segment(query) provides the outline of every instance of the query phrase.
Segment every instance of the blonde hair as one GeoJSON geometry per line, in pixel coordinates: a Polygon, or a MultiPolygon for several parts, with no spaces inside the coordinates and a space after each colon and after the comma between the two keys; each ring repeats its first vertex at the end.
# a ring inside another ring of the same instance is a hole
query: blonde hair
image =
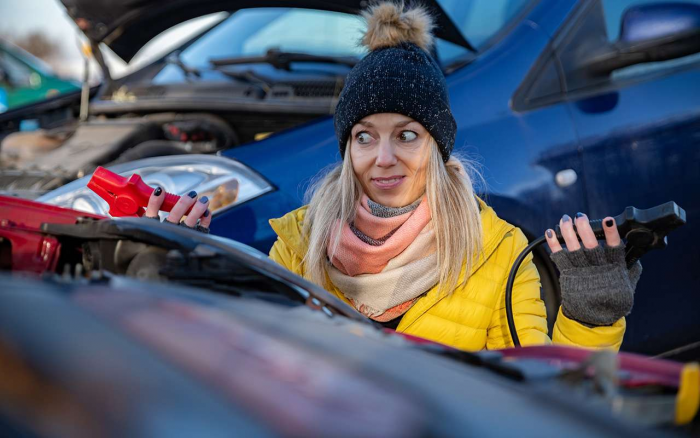
{"type": "MultiPolygon", "coordinates": [[[[450,294],[459,286],[466,284],[471,269],[482,251],[482,227],[479,210],[472,182],[472,176],[482,179],[474,164],[453,155],[445,164],[434,139],[428,134],[424,157],[427,161],[426,172],[426,193],[431,212],[436,241],[439,276],[439,294],[450,294]],[[465,265],[465,273],[460,282],[460,274],[465,265]]],[[[305,278],[323,287],[329,287],[327,272],[329,264],[327,255],[329,243],[333,255],[338,248],[342,226],[354,219],[362,190],[360,183],[355,176],[351,160],[349,139],[346,146],[344,160],[329,171],[320,175],[307,192],[308,208],[304,220],[302,233],[308,244],[308,249],[303,261],[305,278]],[[336,230],[334,242],[328,243],[334,226],[336,230]]]]}

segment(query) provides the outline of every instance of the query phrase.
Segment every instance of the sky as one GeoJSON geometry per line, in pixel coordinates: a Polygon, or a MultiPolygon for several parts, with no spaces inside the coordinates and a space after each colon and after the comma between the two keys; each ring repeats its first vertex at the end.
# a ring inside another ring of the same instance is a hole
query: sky
{"type": "MultiPolygon", "coordinates": [[[[67,14],[62,4],[57,0],[0,0],[0,34],[7,34],[11,36],[20,36],[39,29],[60,46],[60,55],[47,61],[59,75],[81,80],[84,63],[79,47],[85,39],[67,14]]],[[[105,50],[105,57],[113,77],[118,78],[175,47],[202,28],[219,19],[218,13],[183,23],[157,37],[150,43],[127,65],[109,50],[105,50]]],[[[100,80],[99,68],[94,61],[91,65],[91,83],[100,80]]]]}

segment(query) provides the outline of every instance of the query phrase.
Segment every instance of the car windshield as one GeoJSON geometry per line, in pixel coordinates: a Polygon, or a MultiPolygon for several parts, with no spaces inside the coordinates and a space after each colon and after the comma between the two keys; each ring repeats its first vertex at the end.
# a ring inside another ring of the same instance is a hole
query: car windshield
{"type": "MultiPolygon", "coordinates": [[[[227,58],[261,56],[271,49],[289,52],[342,57],[354,56],[360,58],[366,54],[366,49],[359,44],[365,27],[362,19],[356,15],[310,9],[286,8],[256,8],[236,11],[221,23],[186,47],[180,54],[180,61],[190,67],[200,69],[211,69],[211,60],[227,58]]],[[[503,30],[532,0],[440,0],[439,2],[453,21],[462,31],[469,42],[478,49],[486,44],[503,30]]],[[[442,40],[437,40],[437,51],[440,62],[444,65],[455,59],[470,53],[467,49],[442,40]]],[[[168,82],[182,77],[175,66],[168,66],[155,78],[155,82],[168,82]]]]}
{"type": "Polygon", "coordinates": [[[362,21],[357,16],[326,11],[286,8],[258,8],[238,11],[182,52],[181,59],[185,64],[195,67],[207,67],[211,59],[241,56],[263,55],[268,49],[275,48],[287,52],[300,52],[318,55],[345,56],[362,56],[365,52],[357,44],[363,29],[362,21]]]}

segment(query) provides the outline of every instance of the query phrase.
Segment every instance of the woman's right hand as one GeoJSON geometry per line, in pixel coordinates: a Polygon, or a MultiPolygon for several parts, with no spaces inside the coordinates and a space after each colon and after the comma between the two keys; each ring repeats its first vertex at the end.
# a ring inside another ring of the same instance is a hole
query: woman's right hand
{"type": "MultiPolygon", "coordinates": [[[[169,215],[165,220],[174,224],[178,224],[207,233],[209,232],[209,226],[211,222],[211,215],[208,209],[209,203],[209,199],[205,196],[198,199],[196,191],[192,191],[185,195],[182,195],[171,211],[169,215]],[[191,205],[192,209],[183,222],[181,220],[191,205]]],[[[145,217],[157,219],[159,218],[158,214],[165,198],[163,189],[158,186],[151,196],[146,210],[145,217]]]]}
{"type": "Polygon", "coordinates": [[[588,217],[579,212],[573,222],[568,215],[563,215],[559,225],[567,248],[563,249],[553,230],[549,228],[545,233],[548,244],[552,252],[550,256],[560,272],[560,281],[562,302],[561,306],[563,315],[588,327],[609,326],[630,313],[633,306],[635,289],[642,270],[641,265],[638,261],[628,270],[625,258],[625,245],[622,241],[614,219],[610,217],[603,218],[603,223],[606,245],[600,245],[592,230],[588,217]],[[579,237],[583,244],[582,249],[579,237]]]}

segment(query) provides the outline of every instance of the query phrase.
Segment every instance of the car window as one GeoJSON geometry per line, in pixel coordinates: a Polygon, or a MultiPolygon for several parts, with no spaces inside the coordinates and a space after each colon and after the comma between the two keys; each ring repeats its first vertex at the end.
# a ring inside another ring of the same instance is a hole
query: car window
{"type": "MultiPolygon", "coordinates": [[[[619,38],[620,30],[620,26],[624,13],[629,7],[648,4],[679,3],[679,0],[602,0],[602,4],[605,17],[608,40],[613,43],[619,38]]],[[[684,65],[700,62],[700,53],[681,58],[662,62],[641,64],[618,70],[612,73],[611,79],[619,81],[660,71],[674,69],[684,65]]],[[[700,0],[682,0],[680,3],[690,3],[700,5],[700,0]]]]}
{"type": "Polygon", "coordinates": [[[181,58],[187,65],[204,68],[209,66],[209,60],[228,57],[263,55],[268,49],[275,48],[285,51],[337,56],[361,56],[366,52],[358,43],[364,27],[358,16],[324,11],[286,8],[261,8],[240,10],[196,41],[182,52],[181,58]]]}
{"type": "Polygon", "coordinates": [[[38,76],[34,71],[11,56],[4,52],[0,51],[0,67],[4,73],[7,81],[12,87],[31,87],[37,85],[38,76]]]}
{"type": "MultiPolygon", "coordinates": [[[[263,53],[271,47],[278,47],[283,51],[308,53],[339,56],[348,55],[364,55],[365,49],[358,44],[364,28],[363,24],[358,17],[324,11],[293,9],[281,14],[272,13],[275,18],[262,28],[247,38],[242,47],[242,54],[246,55],[263,53]]],[[[255,11],[259,13],[264,11],[255,11]]]]}
{"type": "MultiPolygon", "coordinates": [[[[620,26],[625,10],[632,6],[653,3],[678,3],[677,1],[625,0],[597,0],[583,3],[581,9],[563,26],[561,35],[557,39],[552,51],[545,51],[539,62],[531,71],[516,94],[514,107],[522,110],[555,103],[566,95],[579,97],[625,87],[635,82],[647,81],[662,75],[673,74],[680,69],[700,67],[700,53],[655,63],[643,63],[617,69],[608,74],[602,73],[596,74],[587,63],[599,55],[601,50],[608,50],[605,46],[609,44],[613,45],[619,38],[620,26]],[[564,72],[564,77],[560,78],[558,71],[564,72]]],[[[682,3],[700,4],[700,0],[686,0],[682,3]]]]}
{"type": "MultiPolygon", "coordinates": [[[[476,48],[482,47],[505,27],[527,6],[534,2],[531,0],[438,0],[438,2],[452,20],[463,33],[468,41],[476,48]]],[[[447,54],[442,54],[442,58],[448,58],[447,54]]]]}

